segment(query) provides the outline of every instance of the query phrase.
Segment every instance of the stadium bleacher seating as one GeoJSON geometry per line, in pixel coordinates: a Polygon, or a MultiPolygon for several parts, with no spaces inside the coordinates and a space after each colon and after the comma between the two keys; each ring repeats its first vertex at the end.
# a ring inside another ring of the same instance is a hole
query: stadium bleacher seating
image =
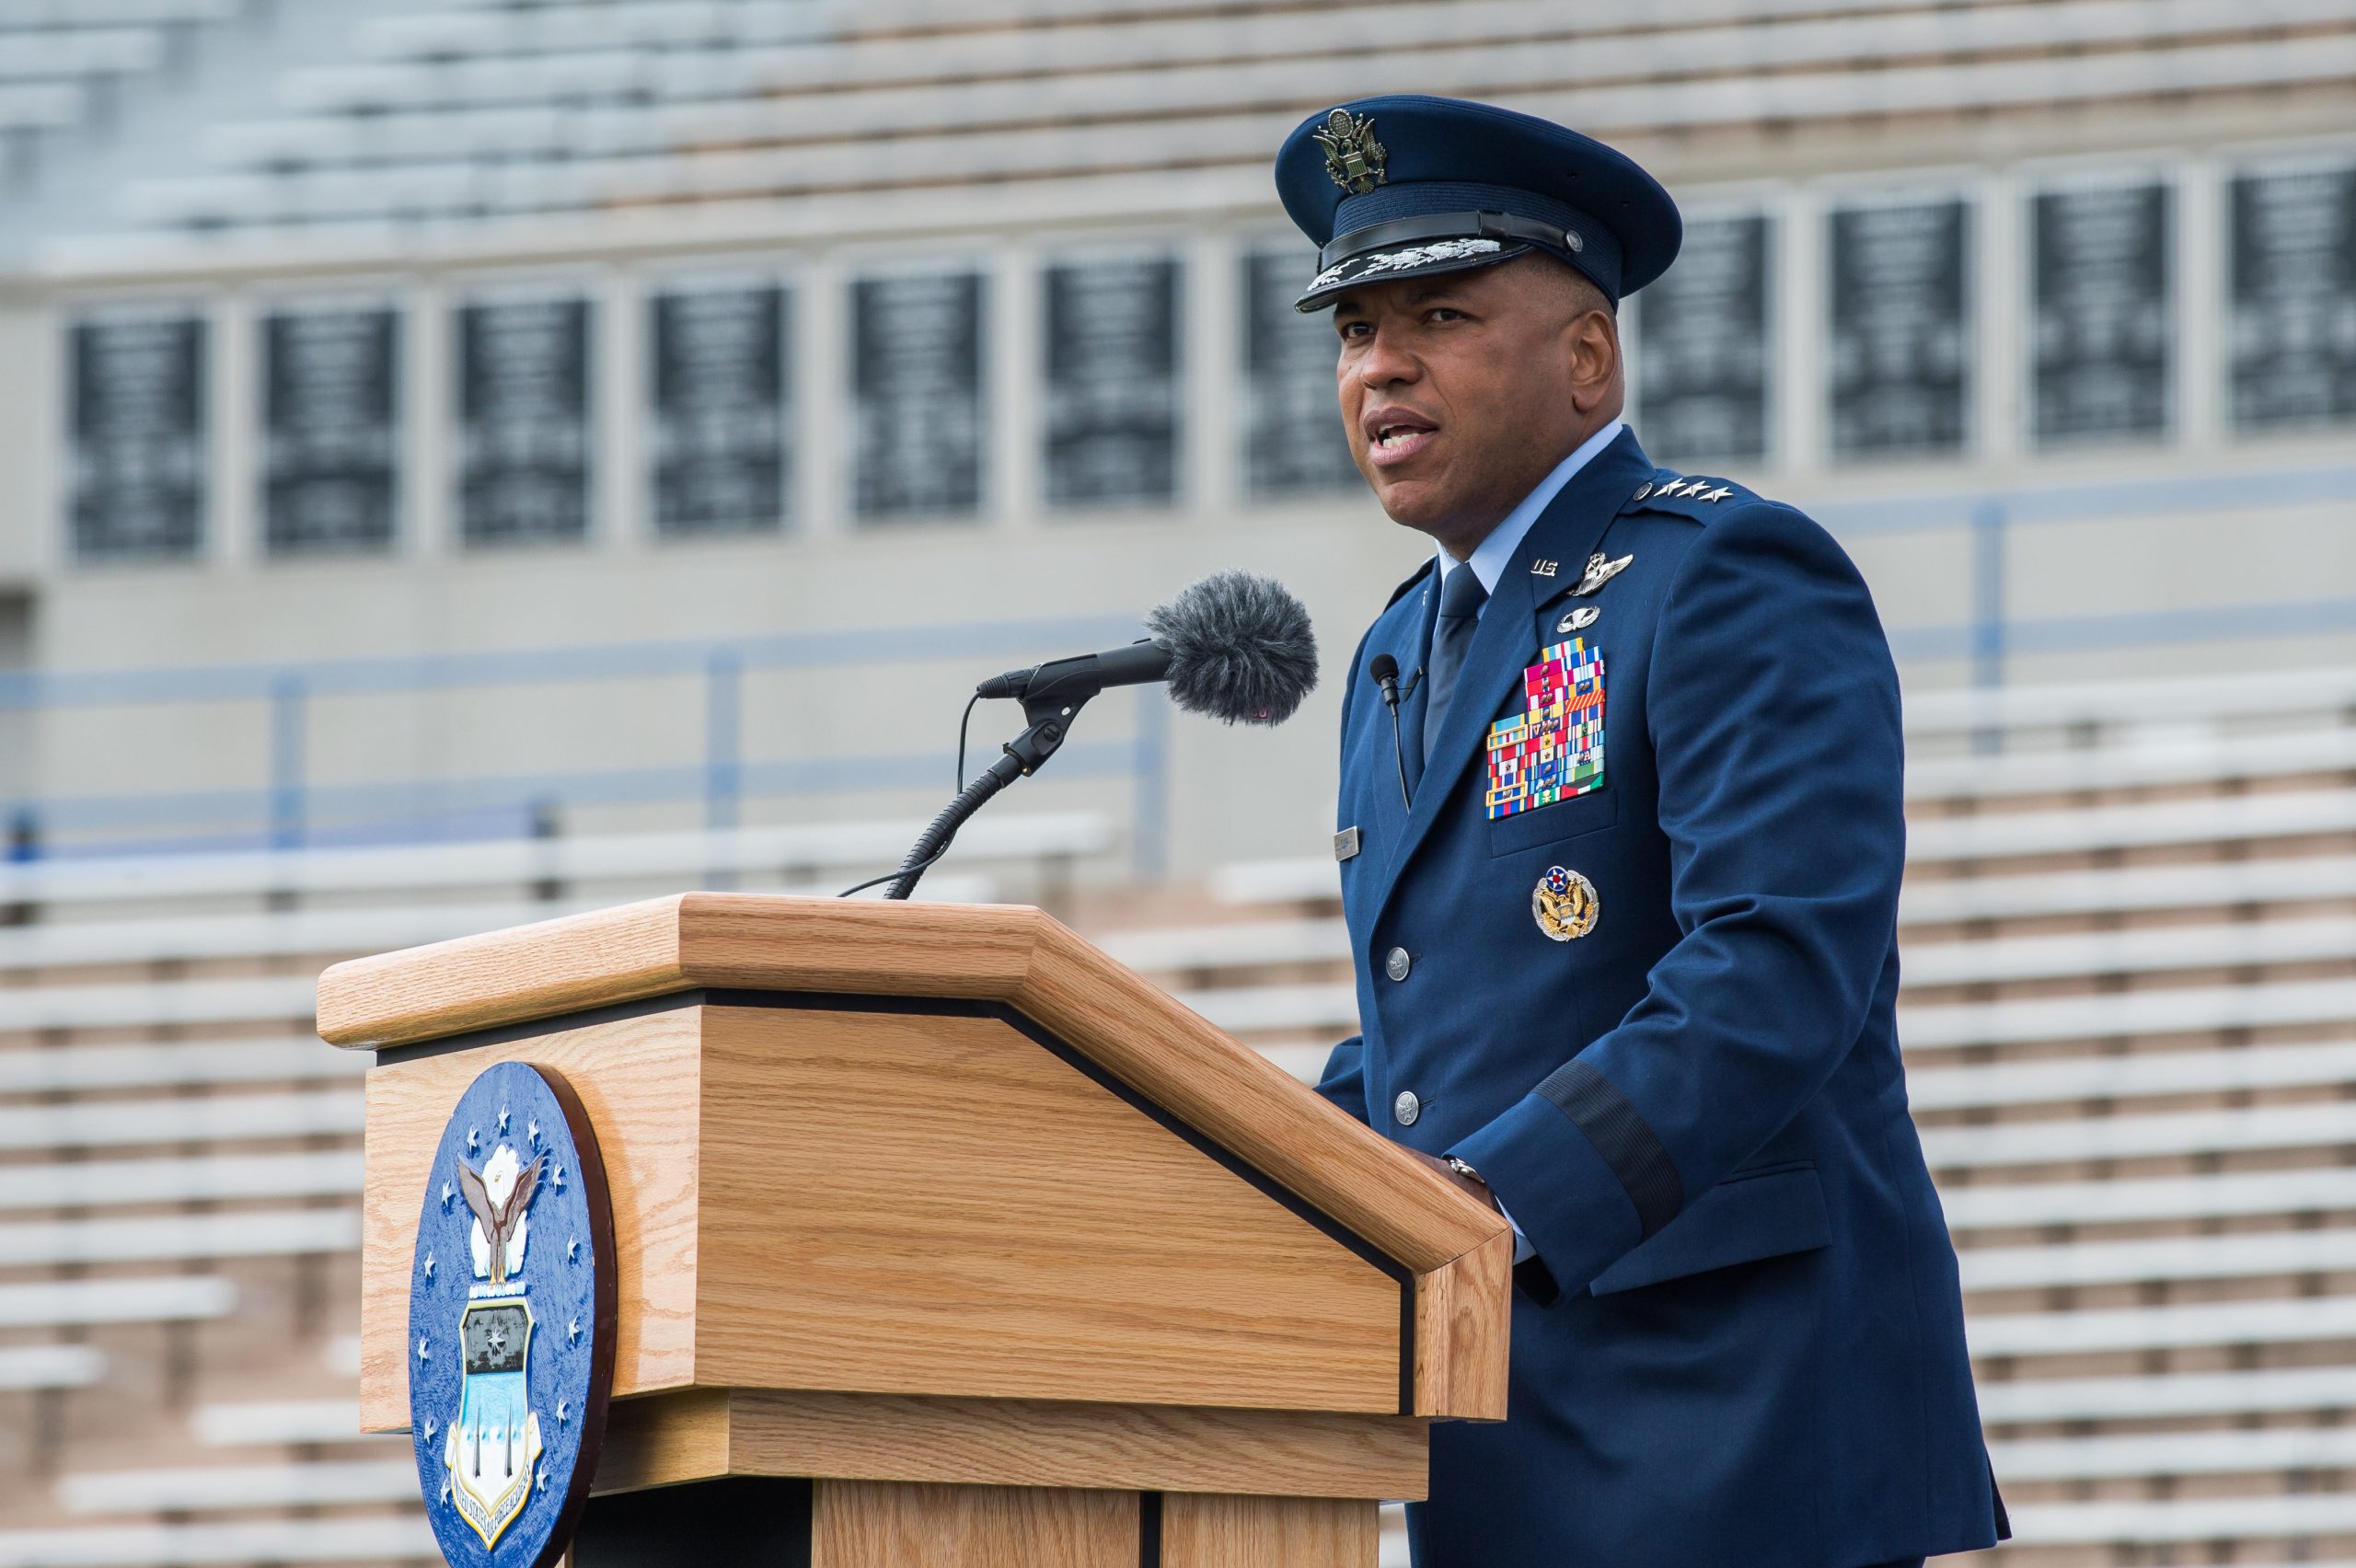
{"type": "MultiPolygon", "coordinates": [[[[832,825],[377,848],[48,859],[0,864],[0,899],[19,919],[0,928],[0,1565],[378,1562],[432,1561],[406,1444],[357,1432],[355,1320],[363,1056],[325,1048],[309,1030],[314,975],[333,958],[467,934],[688,885],[831,894],[894,864],[920,823],[855,822],[832,825]]],[[[960,835],[957,864],[928,878],[919,896],[981,901],[1009,885],[1050,901],[1069,892],[1073,865],[1109,847],[1112,830],[1097,814],[1011,813],[960,835]]]]}
{"type": "MultiPolygon", "coordinates": [[[[2348,746],[2356,676],[2330,671],[2280,680],[2264,712],[2196,682],[1926,696],[1911,704],[1910,876],[1900,913],[1911,1100],[1957,1233],[1992,1448],[2023,1538],[2007,1562],[2147,1562],[2235,1542],[2236,1561],[2356,1562],[2356,1498],[2339,1489],[2353,1450],[2337,1415],[2356,1390],[2356,767],[2348,746]]],[[[0,934],[0,1402],[34,1412],[46,1449],[0,1448],[0,1471],[40,1503],[0,1522],[0,1562],[394,1561],[421,1557],[404,1454],[353,1433],[345,1269],[355,1239],[357,1062],[309,1042],[308,977],[331,956],[472,931],[718,876],[746,886],[827,888],[889,861],[913,824],[419,848],[34,862],[0,868],[0,899],[36,917],[0,934]],[[146,1447],[122,1449],[122,1408],[146,1410],[146,1447]]],[[[1200,889],[1082,901],[1081,921],[1108,948],[1307,1077],[1355,1008],[1330,859],[1227,866],[1200,889]]],[[[1030,896],[1111,841],[1096,818],[978,821],[928,894],[1030,896]]]]}
{"type": "MultiPolygon", "coordinates": [[[[2356,1562],[2356,1505],[2343,1412],[2356,1394],[2356,671],[2288,672],[2261,685],[2211,677],[1922,694],[1909,698],[1909,878],[1901,904],[1901,1023],[1912,1106],[1957,1237],[1986,1421],[2020,1543],[1992,1555],[2006,1563],[2356,1562]]],[[[1355,1016],[1333,861],[1309,858],[1224,867],[1207,891],[1226,917],[1107,932],[1104,943],[1308,1078],[1355,1016]]]]}
{"type": "MultiPolygon", "coordinates": [[[[1928,8],[1885,0],[1682,0],[1604,25],[1541,0],[1468,0],[1442,8],[1276,4],[1230,11],[1213,30],[1184,15],[1098,4],[822,6],[810,0],[629,0],[629,4],[457,5],[368,17],[353,27],[348,59],[289,71],[278,93],[288,111],[217,126],[204,144],[206,168],[144,180],[125,194],[134,222],[207,232],[535,218],[693,202],[707,206],[981,177],[1050,185],[1165,165],[1256,179],[1266,150],[1305,107],[1398,86],[1493,98],[1536,81],[1576,101],[1582,123],[1617,133],[1804,120],[1835,98],[1855,112],[1921,112],[2152,97],[2228,84],[2256,89],[2345,78],[2356,59],[2356,28],[2336,0],[2198,1],[2132,6],[2115,0],[2007,0],[1928,8]]],[[[29,98],[19,112],[34,120],[74,112],[71,105],[29,98]]]]}
{"type": "Polygon", "coordinates": [[[102,115],[110,98],[127,84],[157,73],[172,60],[176,37],[185,29],[231,20],[242,11],[245,0],[0,0],[0,140],[56,134],[82,128],[102,115]]]}

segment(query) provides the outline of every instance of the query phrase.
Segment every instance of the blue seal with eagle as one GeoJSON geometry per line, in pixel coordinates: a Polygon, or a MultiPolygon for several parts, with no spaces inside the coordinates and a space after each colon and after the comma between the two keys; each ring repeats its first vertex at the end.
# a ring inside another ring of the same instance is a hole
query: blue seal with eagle
{"type": "Polygon", "coordinates": [[[445,1558],[455,1568],[550,1568],[563,1553],[587,1501],[602,1443],[611,1384],[616,1320],[616,1268],[609,1200],[594,1129],[571,1085],[550,1069],[511,1061],[488,1067],[462,1094],[446,1125],[429,1172],[412,1266],[408,1358],[412,1435],[428,1517],[445,1558]]]}

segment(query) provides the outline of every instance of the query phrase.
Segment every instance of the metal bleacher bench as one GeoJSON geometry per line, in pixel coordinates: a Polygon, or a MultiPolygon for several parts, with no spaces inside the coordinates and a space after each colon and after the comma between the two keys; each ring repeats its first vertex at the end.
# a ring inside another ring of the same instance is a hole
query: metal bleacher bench
{"type": "Polygon", "coordinates": [[[322,1399],[300,1401],[264,1401],[205,1404],[192,1412],[191,1428],[202,1445],[218,1447],[294,1444],[313,1445],[353,1443],[374,1446],[399,1443],[399,1436],[363,1435],[357,1399],[322,1399]]]}
{"type": "Polygon", "coordinates": [[[2101,850],[2200,845],[2356,831],[2356,790],[2316,790],[2062,809],[1995,813],[1911,821],[1908,826],[1910,863],[2096,852],[2101,850]]]}
{"type": "MultiPolygon", "coordinates": [[[[1900,919],[1906,925],[2176,907],[2230,908],[2238,905],[2356,897],[2356,856],[2336,855],[2198,863],[1909,880],[1900,895],[1900,919]]],[[[1216,871],[1210,883],[1215,898],[1230,907],[1338,902],[1339,874],[1330,859],[1304,857],[1234,864],[1216,871]]],[[[2200,843],[2230,838],[2232,821],[2220,821],[2200,843]]]]}
{"type": "Polygon", "coordinates": [[[2356,1340],[2356,1297],[2313,1297],[2013,1313],[1980,1313],[1967,1318],[1967,1336],[1975,1358],[2072,1355],[2110,1351],[2137,1351],[2183,1347],[2356,1340]]]}
{"type": "Polygon", "coordinates": [[[39,1094],[143,1087],[167,1087],[307,1079],[358,1080],[368,1063],[352,1060],[352,1054],[324,1049],[314,1036],[259,1039],[212,1039],[135,1044],[75,1044],[72,1048],[0,1052],[0,1094],[39,1094]]]}
{"type": "Polygon", "coordinates": [[[363,1098],[355,1089],[286,1093],[123,1101],[83,1101],[58,1104],[0,1106],[0,1149],[38,1149],[163,1144],[359,1133],[362,1125],[363,1098]]]}
{"type": "Polygon", "coordinates": [[[2236,1150],[2326,1147],[2356,1142],[2356,1100],[2150,1114],[2128,1114],[2065,1120],[2012,1121],[1983,1124],[1932,1126],[1920,1131],[1924,1154],[1934,1170],[2217,1153],[2236,1150]]]}
{"type": "Polygon", "coordinates": [[[356,1148],[260,1154],[219,1154],[127,1160],[75,1160],[49,1164],[0,1164],[0,1211],[211,1201],[241,1198],[278,1198],[358,1195],[363,1184],[363,1154],[356,1148]]]}
{"type": "Polygon", "coordinates": [[[0,1568],[153,1568],[156,1564],[313,1564],[349,1562],[440,1562],[442,1557],[422,1516],[380,1517],[229,1521],[0,1531],[0,1568]]]}
{"type": "Polygon", "coordinates": [[[413,1456],[380,1459],[253,1462],[67,1474],[57,1482],[58,1500],[74,1513],[199,1513],[262,1508],[291,1508],[361,1503],[413,1503],[419,1493],[418,1467],[413,1456]]]}
{"type": "Polygon", "coordinates": [[[0,1391],[86,1388],[100,1382],[107,1369],[107,1356],[94,1347],[77,1344],[0,1345],[0,1391]]]}
{"type": "Polygon", "coordinates": [[[2293,1229],[2217,1236],[2182,1237],[1964,1249],[1958,1256],[1963,1285],[1968,1292],[2176,1280],[2204,1280],[2330,1274],[2356,1269],[2356,1228],[2293,1229]]]}
{"type": "Polygon", "coordinates": [[[2272,1370],[2031,1379],[1981,1379],[1977,1394],[1983,1421],[1992,1425],[2063,1423],[2100,1419],[2172,1418],[2276,1412],[2324,1411],[2356,1403],[2356,1366],[2316,1366],[2272,1370]]]}
{"type": "Polygon", "coordinates": [[[2258,720],[2304,714],[2343,716],[2356,709],[2356,665],[2269,672],[2265,681],[2253,683],[2241,674],[2135,679],[1963,687],[1906,693],[1903,723],[1910,741],[1938,735],[1962,741],[1989,731],[2048,731],[2083,745],[2121,729],[2163,725],[2176,730],[2191,721],[2218,719],[2258,720]]]}
{"type": "MultiPolygon", "coordinates": [[[[2356,1531],[2356,1493],[2272,1493],[2165,1500],[2101,1501],[2017,1505],[2009,1509],[2015,1539],[2059,1546],[2081,1543],[2200,1543],[2244,1538],[2268,1539],[2343,1535],[2356,1531]]],[[[2347,1560],[2307,1560],[2297,1568],[2356,1568],[2347,1560]]]]}
{"type": "Polygon", "coordinates": [[[2269,859],[1909,881],[1901,892],[1900,912],[1902,924],[1914,925],[2054,916],[2078,916],[2183,907],[2229,910],[2238,905],[2356,897],[2356,856],[2302,856],[2269,859]]]}
{"type": "MultiPolygon", "coordinates": [[[[788,880],[892,869],[925,824],[890,821],[693,832],[548,837],[398,847],[47,859],[0,864],[0,905],[45,905],[326,894],[395,894],[422,890],[656,881],[676,885],[710,872],[779,874],[788,880]]],[[[978,818],[960,831],[952,855],[965,862],[1068,858],[1102,852],[1114,843],[1110,823],[1098,813],[1067,813],[978,818]]],[[[835,885],[814,884],[810,891],[837,892],[835,885]]]]}
{"type": "Polygon", "coordinates": [[[1914,1111],[1941,1111],[2064,1101],[2331,1085],[2356,1081],[2356,1040],[2316,1043],[2107,1055],[1971,1066],[1911,1066],[1906,1077],[1909,1100],[1914,1111]]]}
{"type": "MultiPolygon", "coordinates": [[[[2029,936],[1983,940],[1910,943],[1906,949],[1903,977],[1908,986],[1956,985],[2326,961],[2356,952],[2356,917],[2328,917],[2029,936]]],[[[1347,927],[1338,918],[1306,917],[1289,921],[1253,921],[1116,933],[1103,940],[1105,950],[1132,966],[1152,973],[1349,961],[1347,927]]]]}
{"type": "Polygon", "coordinates": [[[0,1285],[0,1328],[62,1328],[87,1324],[155,1322],[214,1319],[226,1316],[237,1305],[237,1290],[230,1281],[202,1274],[162,1277],[98,1278],[0,1285]]]}
{"type": "Polygon", "coordinates": [[[1947,1184],[1940,1193],[1948,1225],[1958,1231],[2216,1218],[2254,1215],[2295,1215],[2356,1211],[2356,1168],[2324,1167],[2275,1170],[2205,1173],[2200,1175],[2044,1183],[1947,1184]]]}
{"type": "Polygon", "coordinates": [[[2281,1026],[2343,1024],[2356,1016],[2356,980],[2310,980],[2205,986],[2171,987],[1977,1003],[1900,1006],[1899,1036],[1910,1051],[1974,1044],[2176,1034],[2281,1026]]]}
{"type": "Polygon", "coordinates": [[[338,1209],[242,1210],[232,1212],[0,1224],[0,1269],[128,1262],[149,1262],[211,1261],[237,1257],[318,1255],[355,1251],[360,1244],[360,1216],[356,1206],[338,1209]]]}

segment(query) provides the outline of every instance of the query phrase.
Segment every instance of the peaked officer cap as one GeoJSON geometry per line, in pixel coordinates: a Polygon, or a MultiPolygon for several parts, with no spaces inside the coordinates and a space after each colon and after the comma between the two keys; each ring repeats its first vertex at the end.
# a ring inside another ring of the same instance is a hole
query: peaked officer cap
{"type": "Polygon", "coordinates": [[[1665,272],[1680,248],[1682,222],[1668,191],[1634,162],[1601,142],[1541,119],[1485,104],[1419,95],[1365,98],[1310,117],[1288,137],[1277,156],[1274,177],[1286,211],[1320,250],[1319,271],[1296,304],[1305,313],[1353,285],[1491,265],[1534,249],[1553,254],[1587,276],[1614,303],[1665,272]]]}

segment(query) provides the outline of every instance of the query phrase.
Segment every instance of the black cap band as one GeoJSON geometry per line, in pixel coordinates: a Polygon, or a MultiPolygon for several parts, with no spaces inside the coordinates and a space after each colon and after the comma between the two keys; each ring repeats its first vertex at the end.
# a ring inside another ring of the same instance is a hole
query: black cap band
{"type": "Polygon", "coordinates": [[[1320,248],[1320,271],[1354,257],[1398,246],[1437,239],[1480,236],[1540,246],[1569,257],[1584,250],[1583,236],[1556,225],[1500,212],[1481,211],[1429,214],[1365,226],[1339,236],[1320,248]]]}

